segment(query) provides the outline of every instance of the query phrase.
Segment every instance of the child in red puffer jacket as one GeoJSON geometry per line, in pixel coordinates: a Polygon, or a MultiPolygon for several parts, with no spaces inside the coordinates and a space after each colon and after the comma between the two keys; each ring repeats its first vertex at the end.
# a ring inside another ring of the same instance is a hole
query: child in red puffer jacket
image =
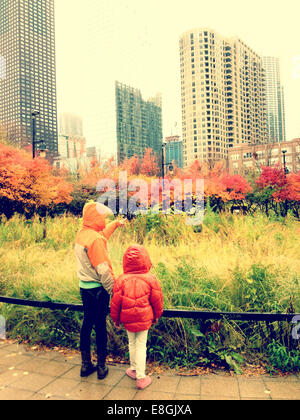
{"type": "Polygon", "coordinates": [[[152,381],[150,377],[145,375],[146,365],[146,349],[148,332],[153,323],[157,323],[163,312],[163,297],[162,290],[156,277],[150,273],[152,264],[148,253],[144,247],[139,245],[135,245],[128,248],[123,257],[123,264],[124,274],[117,279],[114,286],[113,296],[111,302],[111,316],[116,326],[123,324],[128,334],[129,344],[130,362],[131,366],[126,373],[130,378],[137,380],[137,385],[138,389],[143,389],[149,386],[152,381]]]}

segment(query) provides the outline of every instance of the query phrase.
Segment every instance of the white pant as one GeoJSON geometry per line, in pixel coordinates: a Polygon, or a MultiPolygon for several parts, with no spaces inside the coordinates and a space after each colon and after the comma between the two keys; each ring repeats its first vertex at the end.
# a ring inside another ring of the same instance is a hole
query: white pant
{"type": "Polygon", "coordinates": [[[137,379],[141,379],[145,378],[147,351],[147,345],[148,331],[144,331],[136,333],[132,333],[127,331],[129,342],[129,349],[131,369],[136,371],[136,375],[137,379]]]}

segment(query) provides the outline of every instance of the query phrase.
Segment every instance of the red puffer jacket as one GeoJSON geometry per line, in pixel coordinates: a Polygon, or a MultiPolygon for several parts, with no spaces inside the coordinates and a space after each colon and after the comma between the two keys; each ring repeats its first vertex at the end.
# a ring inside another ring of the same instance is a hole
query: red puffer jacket
{"type": "Polygon", "coordinates": [[[156,277],[149,272],[151,268],[152,264],[148,253],[144,247],[139,245],[135,245],[128,248],[123,257],[123,264],[124,274],[117,279],[114,286],[113,296],[111,302],[111,316],[116,325],[122,323],[127,331],[134,333],[149,330],[154,320],[160,318],[163,312],[163,297],[162,290],[156,277]]]}

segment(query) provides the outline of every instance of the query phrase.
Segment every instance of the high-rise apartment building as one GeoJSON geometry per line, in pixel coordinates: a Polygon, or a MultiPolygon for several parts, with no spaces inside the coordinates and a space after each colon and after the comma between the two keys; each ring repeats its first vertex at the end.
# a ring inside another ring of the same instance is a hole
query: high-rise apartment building
{"type": "Polygon", "coordinates": [[[267,56],[262,58],[263,67],[266,73],[266,95],[267,111],[268,133],[268,142],[275,142],[273,143],[284,142],[286,139],[285,116],[284,96],[283,87],[281,83],[280,68],[279,58],[267,56]]]}
{"type": "Polygon", "coordinates": [[[36,111],[40,114],[36,117],[36,142],[44,142],[45,147],[55,155],[58,149],[56,82],[55,43],[54,0],[0,0],[0,47],[1,65],[0,90],[0,125],[4,126],[9,140],[19,146],[24,146],[30,144],[32,140],[32,113],[36,111]]]}
{"type": "Polygon", "coordinates": [[[139,90],[116,81],[115,87],[116,101],[116,128],[117,137],[116,142],[118,163],[122,162],[125,158],[129,158],[135,155],[143,157],[146,148],[151,148],[157,157],[159,162],[161,158],[162,148],[162,106],[161,95],[158,95],[146,101],[142,98],[142,94],[139,90]]]}
{"type": "Polygon", "coordinates": [[[180,60],[181,82],[182,112],[183,160],[184,167],[190,164],[196,159],[212,163],[227,158],[228,149],[238,144],[248,143],[252,144],[266,142],[265,79],[261,57],[238,38],[226,38],[209,29],[196,29],[184,33],[180,38],[180,60]]]}

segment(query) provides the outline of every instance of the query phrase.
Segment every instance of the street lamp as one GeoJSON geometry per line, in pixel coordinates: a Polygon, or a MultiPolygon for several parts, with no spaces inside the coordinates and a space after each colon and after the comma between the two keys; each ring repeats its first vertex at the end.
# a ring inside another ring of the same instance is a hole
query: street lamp
{"type": "Polygon", "coordinates": [[[173,163],[166,163],[165,160],[165,151],[166,143],[163,143],[162,146],[162,173],[163,179],[164,181],[165,173],[165,168],[168,168],[169,171],[172,175],[174,171],[174,168],[173,163]]]}
{"type": "Polygon", "coordinates": [[[162,143],[162,175],[163,185],[163,189],[164,191],[164,186],[165,170],[165,149],[166,143],[162,143]]]}
{"type": "MultiPolygon", "coordinates": [[[[33,159],[35,159],[36,155],[36,145],[43,144],[44,144],[44,141],[36,141],[36,117],[40,115],[40,112],[38,111],[34,111],[31,113],[32,119],[32,145],[33,159]]],[[[45,150],[43,150],[42,153],[43,153],[43,157],[45,157],[45,150]]]]}
{"type": "Polygon", "coordinates": [[[284,170],[285,175],[286,175],[290,172],[289,171],[286,165],[286,155],[287,151],[285,150],[282,151],[283,156],[284,170]]]}

